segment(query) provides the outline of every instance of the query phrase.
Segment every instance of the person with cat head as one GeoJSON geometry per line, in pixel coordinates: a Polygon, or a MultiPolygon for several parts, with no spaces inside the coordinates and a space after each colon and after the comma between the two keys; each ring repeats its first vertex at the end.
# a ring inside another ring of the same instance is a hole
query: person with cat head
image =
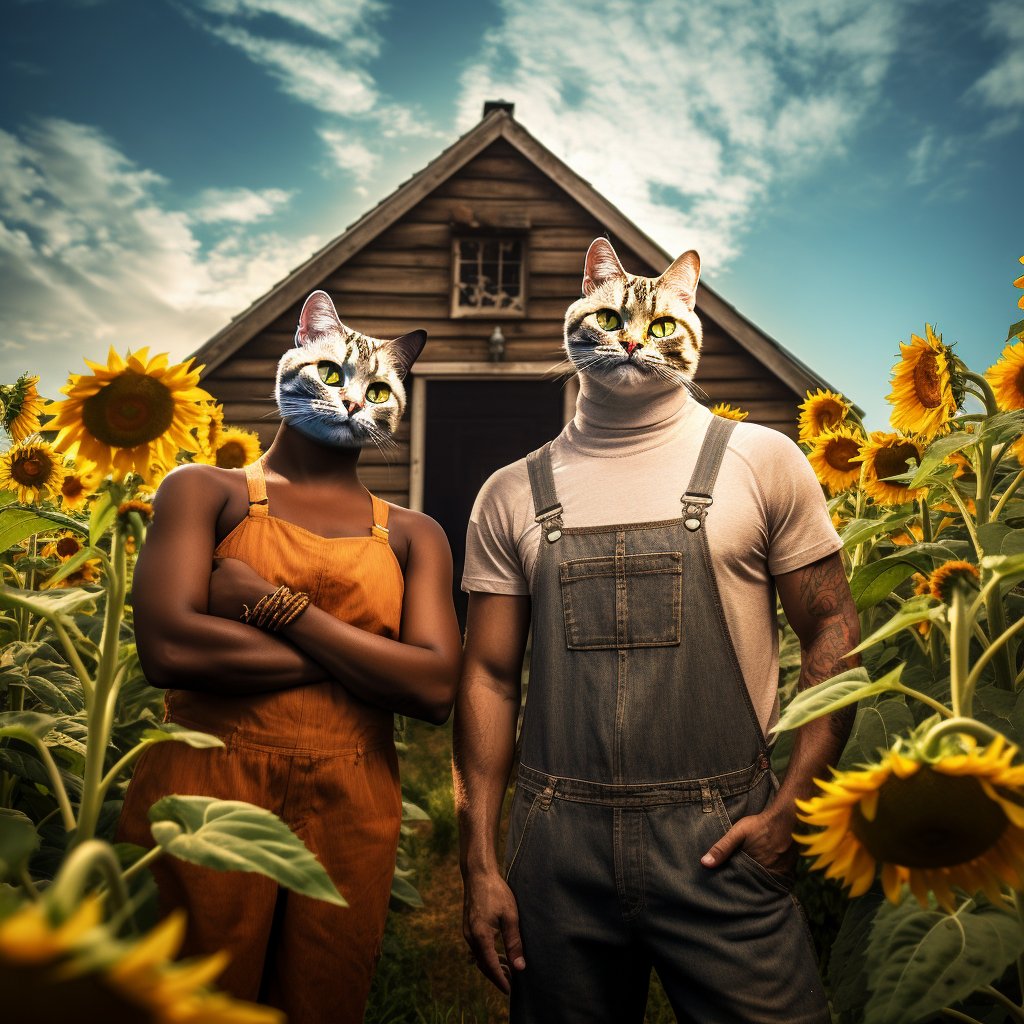
{"type": "Polygon", "coordinates": [[[586,253],[581,297],[565,313],[565,349],[580,378],[575,416],[558,437],[486,480],[469,521],[463,589],[470,592],[463,669],[455,710],[453,765],[465,894],[464,931],[471,961],[510,998],[512,1024],[640,1024],[654,968],[680,1021],[824,1024],[830,1019],[803,911],[793,893],[795,805],[838,759],[851,726],[851,708],[800,728],[782,784],[771,770],[770,732],[779,714],[776,592],[802,646],[801,688],[858,664],[859,624],[824,495],[802,451],[790,437],[762,425],[716,417],[693,396],[704,336],[695,305],[701,261],[695,251],[684,252],[657,279],[626,273],[609,240],[598,238],[586,253]],[[516,750],[519,758],[503,863],[496,849],[501,807],[516,750]],[[532,637],[528,688],[517,745],[523,659],[528,634],[532,637]]]}
{"type": "Polygon", "coordinates": [[[282,1007],[291,1024],[361,1021],[383,934],[403,809],[393,728],[395,713],[439,724],[450,714],[459,670],[462,642],[451,595],[452,559],[446,536],[433,519],[377,498],[360,483],[356,469],[363,446],[390,446],[406,405],[403,381],[427,340],[420,330],[391,341],[370,337],[343,325],[329,297],[318,290],[302,306],[294,345],[280,357],[274,393],[282,421],[268,451],[242,471],[192,463],[170,471],[156,493],[152,525],[136,564],[132,597],[139,659],[149,683],[166,689],[166,719],[222,738],[224,749],[193,749],[183,743],[157,744],[141,757],[127,792],[118,838],[152,847],[146,810],[169,792],[248,801],[276,812],[322,862],[348,905],[342,908],[291,893],[261,875],[217,872],[165,856],[153,863],[163,911],[182,906],[188,911],[187,955],[227,950],[231,961],[217,985],[237,997],[282,1007]]]}

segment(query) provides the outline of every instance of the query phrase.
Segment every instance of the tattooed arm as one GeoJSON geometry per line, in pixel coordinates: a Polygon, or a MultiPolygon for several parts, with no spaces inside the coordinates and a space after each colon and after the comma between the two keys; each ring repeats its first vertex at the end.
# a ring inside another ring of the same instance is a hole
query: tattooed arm
{"type": "MultiPolygon", "coordinates": [[[[746,853],[774,871],[789,872],[799,855],[791,836],[795,823],[795,799],[806,799],[814,793],[814,778],[828,778],[828,767],[838,761],[852,728],[856,707],[852,705],[807,723],[796,731],[786,776],[773,802],[763,813],[741,818],[702,860],[709,868],[728,858],[741,844],[746,853]]],[[[845,656],[861,641],[859,620],[840,556],[837,552],[774,579],[784,611],[801,644],[801,670],[797,688],[804,689],[861,663],[860,655],[845,656]]]]}

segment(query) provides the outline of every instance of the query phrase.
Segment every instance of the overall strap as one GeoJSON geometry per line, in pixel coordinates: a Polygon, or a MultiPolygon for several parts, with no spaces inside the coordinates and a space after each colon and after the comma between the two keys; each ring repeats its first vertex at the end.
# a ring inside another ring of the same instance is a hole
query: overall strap
{"type": "Polygon", "coordinates": [[[261,459],[255,461],[244,466],[249,498],[248,515],[254,517],[267,517],[269,513],[268,501],[265,478],[261,459]]]}
{"type": "Polygon", "coordinates": [[[550,451],[552,441],[526,456],[535,513],[535,520],[540,526],[549,543],[553,543],[561,537],[562,523],[562,507],[557,496],[552,469],[550,451]]]}
{"type": "Polygon", "coordinates": [[[687,488],[680,500],[683,506],[684,525],[692,532],[701,528],[710,506],[713,502],[712,491],[728,441],[737,422],[712,414],[699,454],[687,488]]]}
{"type": "Polygon", "coordinates": [[[387,543],[389,532],[387,525],[388,521],[389,509],[388,503],[374,495],[370,494],[373,513],[373,525],[371,529],[371,535],[387,543]]]}

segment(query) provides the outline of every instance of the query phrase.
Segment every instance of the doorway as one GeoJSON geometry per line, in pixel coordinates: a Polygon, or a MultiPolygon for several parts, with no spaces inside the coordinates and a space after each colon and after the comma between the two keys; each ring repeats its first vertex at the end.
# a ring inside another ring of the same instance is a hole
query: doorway
{"type": "Polygon", "coordinates": [[[437,520],[448,535],[454,562],[453,595],[461,626],[464,630],[468,597],[460,588],[465,556],[466,530],[473,503],[482,485],[494,471],[521,458],[561,432],[566,410],[562,379],[528,379],[493,376],[488,378],[430,380],[423,424],[423,511],[437,520]]]}

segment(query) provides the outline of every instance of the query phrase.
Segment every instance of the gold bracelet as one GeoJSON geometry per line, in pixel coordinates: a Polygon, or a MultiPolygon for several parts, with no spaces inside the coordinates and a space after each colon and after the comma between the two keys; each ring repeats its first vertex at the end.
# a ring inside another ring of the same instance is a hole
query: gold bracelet
{"type": "Polygon", "coordinates": [[[291,622],[308,606],[310,599],[306,592],[293,592],[287,586],[282,584],[271,594],[264,594],[251,609],[245,604],[239,620],[270,632],[276,632],[291,622]]]}

